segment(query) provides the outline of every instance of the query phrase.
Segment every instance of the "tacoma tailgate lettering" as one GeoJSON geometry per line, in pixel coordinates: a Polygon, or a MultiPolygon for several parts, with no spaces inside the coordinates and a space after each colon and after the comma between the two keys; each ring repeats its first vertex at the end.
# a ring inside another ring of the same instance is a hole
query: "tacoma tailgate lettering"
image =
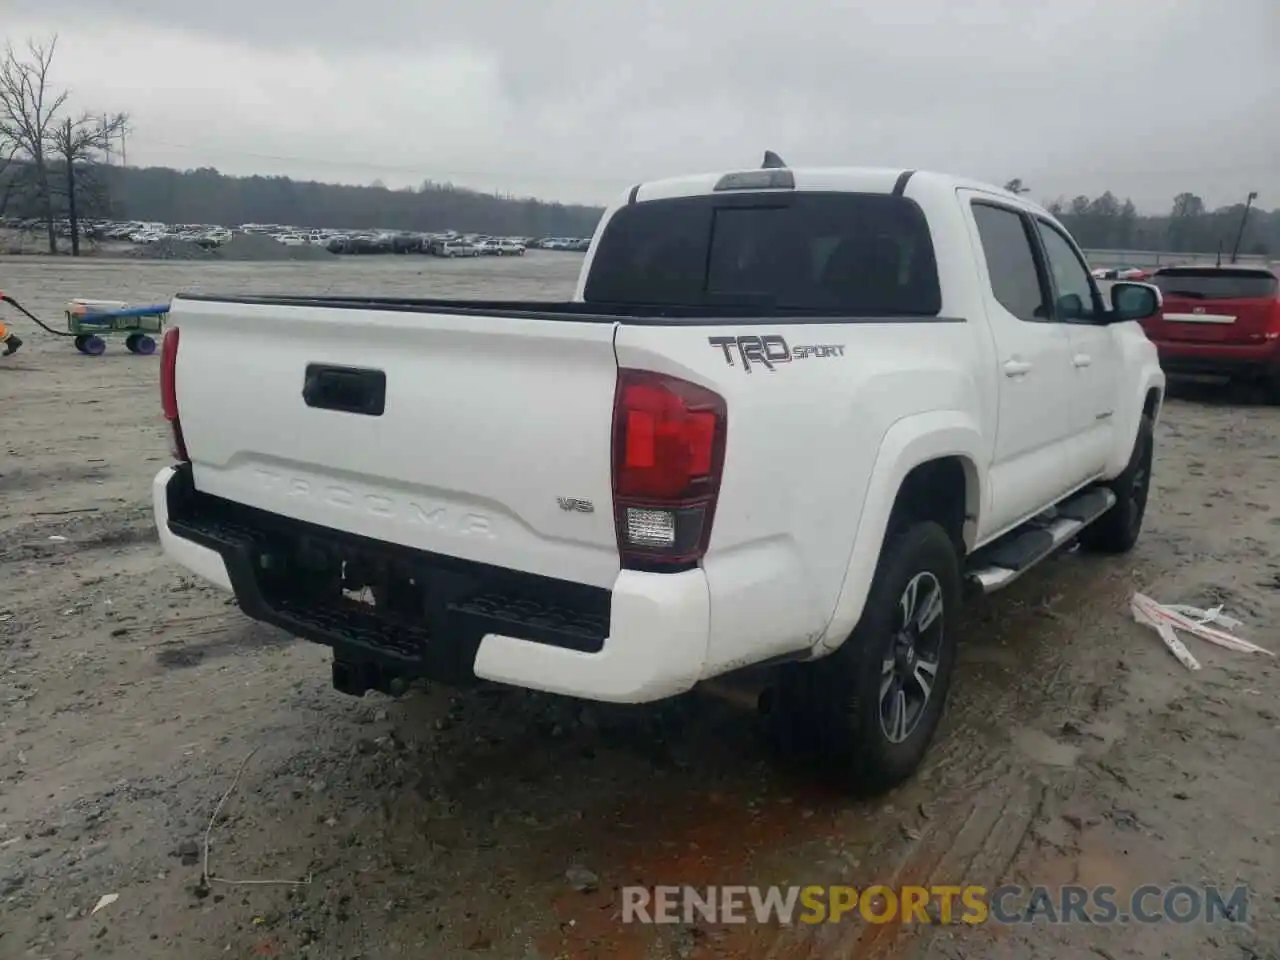
{"type": "Polygon", "coordinates": [[[289,478],[269,470],[259,469],[254,472],[265,487],[275,490],[283,489],[289,498],[321,502],[327,506],[367,513],[384,518],[398,518],[405,523],[453,534],[490,539],[495,537],[489,517],[473,511],[457,511],[440,504],[427,504],[412,500],[397,501],[383,495],[355,492],[350,489],[330,483],[318,484],[303,478],[289,478]]]}

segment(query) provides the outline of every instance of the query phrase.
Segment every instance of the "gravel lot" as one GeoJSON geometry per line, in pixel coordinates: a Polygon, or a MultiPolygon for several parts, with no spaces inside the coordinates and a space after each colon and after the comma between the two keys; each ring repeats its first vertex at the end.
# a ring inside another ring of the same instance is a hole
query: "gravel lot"
{"type": "MultiPolygon", "coordinates": [[[[514,690],[418,690],[401,700],[347,698],[330,689],[326,651],[243,620],[227,599],[162,560],[149,516],[149,481],[167,456],[158,410],[156,357],[132,357],[115,343],[97,360],[14,319],[28,345],[0,370],[0,958],[248,958],[702,958],[1246,958],[1280,957],[1276,799],[1280,794],[1280,676],[1273,661],[1188,642],[1206,668],[1190,674],[1126,613],[1135,588],[1166,602],[1225,603],[1256,642],[1280,651],[1280,409],[1232,406],[1211,392],[1170,400],[1158,437],[1156,476],[1146,535],[1126,559],[1065,556],[969,611],[951,711],[925,771],[911,784],[876,804],[829,795],[766,753],[749,712],[729,699],[698,694],[651,708],[590,708],[514,690]],[[636,883],[997,883],[1248,883],[1253,890],[1247,924],[962,929],[853,923],[824,927],[626,927],[619,924],[617,886],[636,883]],[[250,757],[212,835],[212,873],[237,880],[309,879],[305,885],[201,884],[200,848],[212,810],[250,757]],[[119,898],[91,916],[103,894],[119,898]]],[[[308,263],[228,264],[0,259],[0,286],[48,318],[73,296],[162,301],[178,290],[555,298],[569,294],[579,257],[533,253],[521,260],[452,262],[402,256],[308,263]]]]}

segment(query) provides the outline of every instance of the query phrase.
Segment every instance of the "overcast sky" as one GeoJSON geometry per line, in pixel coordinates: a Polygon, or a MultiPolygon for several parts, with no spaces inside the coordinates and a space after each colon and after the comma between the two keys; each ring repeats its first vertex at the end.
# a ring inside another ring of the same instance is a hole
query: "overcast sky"
{"type": "Polygon", "coordinates": [[[126,145],[129,164],[161,165],[399,186],[431,179],[570,201],[605,202],[636,181],[675,174],[755,165],[766,147],[799,165],[882,165],[946,170],[997,182],[1021,176],[1039,199],[1111,189],[1149,211],[1166,211],[1175,192],[1192,189],[1211,206],[1234,202],[1256,188],[1261,206],[1280,208],[1280,0],[833,0],[436,0],[2,0],[4,36],[13,41],[59,33],[54,79],[84,108],[129,111],[135,128],[126,145]]]}

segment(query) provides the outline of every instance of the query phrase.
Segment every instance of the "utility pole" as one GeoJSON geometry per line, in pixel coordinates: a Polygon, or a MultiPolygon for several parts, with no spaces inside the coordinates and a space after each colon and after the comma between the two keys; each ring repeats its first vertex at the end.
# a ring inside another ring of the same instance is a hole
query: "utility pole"
{"type": "Polygon", "coordinates": [[[1236,263],[1240,245],[1243,237],[1252,202],[1258,197],[1257,191],[1251,191],[1247,197],[1246,204],[1241,219],[1236,239],[1232,251],[1230,262],[1236,263]]]}
{"type": "Polygon", "coordinates": [[[127,133],[125,125],[121,125],[120,131],[122,167],[127,165],[126,139],[127,133]]]}

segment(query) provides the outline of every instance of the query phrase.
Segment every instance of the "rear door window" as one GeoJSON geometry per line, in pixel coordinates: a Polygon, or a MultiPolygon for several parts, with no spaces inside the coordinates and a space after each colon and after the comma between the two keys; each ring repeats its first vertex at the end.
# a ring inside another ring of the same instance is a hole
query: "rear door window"
{"type": "Polygon", "coordinates": [[[885,195],[801,192],[779,196],[705,196],[641,202],[619,209],[604,230],[584,290],[585,301],[640,306],[737,307],[782,312],[829,312],[855,316],[938,315],[942,305],[934,251],[927,221],[918,206],[907,198],[885,195]]]}
{"type": "Polygon", "coordinates": [[[1182,269],[1157,272],[1151,280],[1165,296],[1203,300],[1242,299],[1273,299],[1277,297],[1278,283],[1276,276],[1268,271],[1255,269],[1205,268],[1201,269],[1182,269]]]}
{"type": "Polygon", "coordinates": [[[1025,321],[1045,321],[1049,319],[1046,298],[1026,220],[1020,213],[998,205],[974,201],[972,208],[988,270],[992,292],[999,303],[1013,316],[1025,321]]]}

